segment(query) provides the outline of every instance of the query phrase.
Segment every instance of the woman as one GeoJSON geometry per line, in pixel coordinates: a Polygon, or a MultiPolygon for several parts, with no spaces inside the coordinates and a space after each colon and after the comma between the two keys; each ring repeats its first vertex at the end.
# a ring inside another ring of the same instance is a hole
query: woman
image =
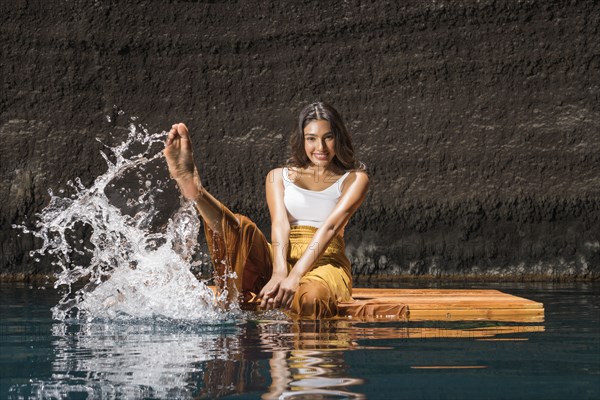
{"type": "MultiPolygon", "coordinates": [[[[169,132],[164,151],[171,175],[177,182],[184,197],[195,202],[196,207],[204,222],[206,236],[218,275],[225,276],[229,270],[236,273],[235,288],[248,300],[252,294],[257,295],[263,309],[290,309],[299,316],[316,318],[336,316],[336,302],[350,300],[352,287],[350,262],[344,254],[343,232],[346,224],[365,198],[368,187],[368,176],[355,157],[350,137],[338,112],[328,104],[318,102],[306,106],[300,114],[297,127],[291,138],[291,156],[286,167],[270,171],[266,180],[266,191],[272,226],[270,245],[252,221],[244,216],[232,213],[203,188],[194,160],[188,130],[184,124],[175,124],[169,132]]],[[[231,298],[234,288],[224,279],[217,282],[220,289],[228,289],[231,298]]]]}

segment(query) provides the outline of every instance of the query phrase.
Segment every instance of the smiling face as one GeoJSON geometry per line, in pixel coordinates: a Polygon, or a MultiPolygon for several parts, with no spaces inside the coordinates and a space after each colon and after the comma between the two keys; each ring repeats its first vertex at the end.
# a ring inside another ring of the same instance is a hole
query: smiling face
{"type": "Polygon", "coordinates": [[[305,151],[308,158],[313,165],[325,168],[331,163],[335,156],[335,137],[329,122],[325,120],[313,120],[306,125],[304,129],[304,141],[305,151]]]}

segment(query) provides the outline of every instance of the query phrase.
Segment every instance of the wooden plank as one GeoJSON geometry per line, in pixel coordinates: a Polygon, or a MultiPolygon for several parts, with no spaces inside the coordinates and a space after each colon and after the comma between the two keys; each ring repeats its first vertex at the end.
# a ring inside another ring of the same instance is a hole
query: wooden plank
{"type": "MultiPolygon", "coordinates": [[[[428,321],[432,320],[447,321],[482,320],[525,322],[544,322],[544,308],[542,303],[505,293],[498,290],[478,289],[384,289],[354,288],[353,293],[353,301],[339,303],[338,307],[341,316],[351,318],[356,316],[357,306],[368,306],[372,313],[368,318],[373,320],[390,319],[398,319],[398,315],[385,315],[386,312],[392,313],[403,306],[408,306],[408,315],[405,319],[411,321],[428,321]]],[[[251,304],[256,307],[256,302],[251,304]]]]}
{"type": "Polygon", "coordinates": [[[467,320],[472,321],[480,320],[511,322],[544,322],[544,314],[543,310],[538,310],[534,312],[527,310],[491,310],[481,309],[479,310],[419,310],[410,312],[409,321],[429,321],[433,320],[442,321],[463,321],[467,320]]]}
{"type": "Polygon", "coordinates": [[[479,308],[494,309],[498,308],[505,309],[542,309],[544,304],[532,302],[520,302],[509,299],[507,300],[501,299],[497,301],[491,301],[488,299],[470,298],[451,298],[424,297],[418,298],[396,297],[381,297],[379,298],[367,298],[355,299],[355,301],[366,301],[375,300],[380,303],[388,303],[405,304],[409,306],[411,310],[419,309],[458,308],[479,308]]]}
{"type": "Polygon", "coordinates": [[[500,301],[510,298],[511,300],[527,303],[536,303],[531,300],[504,293],[497,290],[456,290],[452,289],[444,290],[434,289],[430,290],[424,289],[417,290],[407,289],[362,289],[353,289],[353,298],[358,299],[369,298],[392,297],[440,297],[438,298],[450,297],[455,298],[459,297],[472,298],[485,298],[496,299],[500,301]]]}
{"type": "Polygon", "coordinates": [[[518,335],[526,333],[545,332],[544,326],[534,325],[522,325],[500,326],[472,328],[462,328],[458,327],[452,328],[420,327],[411,327],[408,324],[406,328],[397,327],[391,328],[385,328],[385,326],[379,326],[363,328],[358,325],[354,325],[351,331],[349,330],[353,340],[370,339],[396,339],[400,338],[413,339],[436,338],[462,338],[481,339],[512,340],[527,340],[527,338],[517,337],[512,337],[496,338],[500,335],[518,335]]]}
{"type": "MultiPolygon", "coordinates": [[[[502,312],[487,310],[454,310],[451,312],[443,310],[436,312],[421,311],[410,312],[405,321],[409,322],[436,321],[487,321],[541,323],[545,321],[543,312],[534,313],[530,312],[525,313],[512,310],[508,312],[502,312]]],[[[346,318],[370,321],[396,320],[399,318],[395,315],[375,315],[363,317],[357,317],[344,312],[344,310],[340,310],[340,314],[346,318]]]]}
{"type": "MultiPolygon", "coordinates": [[[[518,322],[543,322],[544,316],[543,304],[527,299],[504,293],[498,290],[470,289],[358,289],[353,290],[354,304],[382,304],[381,308],[385,310],[385,305],[400,304],[407,305],[409,310],[408,320],[415,321],[439,320],[445,321],[480,320],[513,321],[518,322]]],[[[374,319],[385,319],[393,316],[379,315],[373,315],[374,319]]],[[[351,310],[350,304],[340,303],[342,315],[346,306],[351,310]]],[[[345,315],[351,316],[351,311],[345,315]]]]}
{"type": "Polygon", "coordinates": [[[503,295],[507,295],[506,293],[493,289],[393,289],[371,288],[353,288],[352,292],[353,296],[370,296],[393,295],[454,295],[459,294],[492,296],[503,295]]]}

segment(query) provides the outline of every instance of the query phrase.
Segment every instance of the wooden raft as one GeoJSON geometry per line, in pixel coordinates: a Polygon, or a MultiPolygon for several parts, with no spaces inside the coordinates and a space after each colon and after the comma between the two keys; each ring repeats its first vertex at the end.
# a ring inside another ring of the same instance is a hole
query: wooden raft
{"type": "Polygon", "coordinates": [[[352,318],[358,305],[375,304],[374,311],[382,313],[365,316],[374,319],[398,319],[398,314],[393,306],[407,306],[408,312],[405,319],[412,321],[450,321],[483,320],[525,322],[544,322],[544,311],[543,304],[528,299],[507,294],[497,290],[467,289],[381,289],[353,288],[353,302],[343,302],[338,305],[340,315],[352,318]],[[393,311],[389,315],[385,314],[386,306],[393,311]]]}
{"type": "MultiPolygon", "coordinates": [[[[353,301],[337,303],[340,316],[353,319],[384,320],[431,321],[492,321],[515,322],[544,322],[544,304],[496,290],[482,289],[387,289],[353,288],[353,301]]],[[[243,305],[245,309],[255,309],[259,302],[254,299],[243,305]]],[[[216,288],[211,286],[212,290],[216,292],[216,288]]]]}

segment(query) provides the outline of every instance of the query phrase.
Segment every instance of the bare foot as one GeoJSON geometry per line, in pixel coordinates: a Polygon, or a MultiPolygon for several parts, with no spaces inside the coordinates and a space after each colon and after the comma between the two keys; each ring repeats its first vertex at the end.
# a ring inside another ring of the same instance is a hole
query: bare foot
{"type": "Polygon", "coordinates": [[[184,123],[174,124],[169,132],[165,145],[164,153],[170,174],[176,181],[184,197],[191,200],[195,200],[199,196],[201,189],[201,184],[198,172],[193,157],[192,143],[189,136],[189,132],[185,124],[184,123]]]}

